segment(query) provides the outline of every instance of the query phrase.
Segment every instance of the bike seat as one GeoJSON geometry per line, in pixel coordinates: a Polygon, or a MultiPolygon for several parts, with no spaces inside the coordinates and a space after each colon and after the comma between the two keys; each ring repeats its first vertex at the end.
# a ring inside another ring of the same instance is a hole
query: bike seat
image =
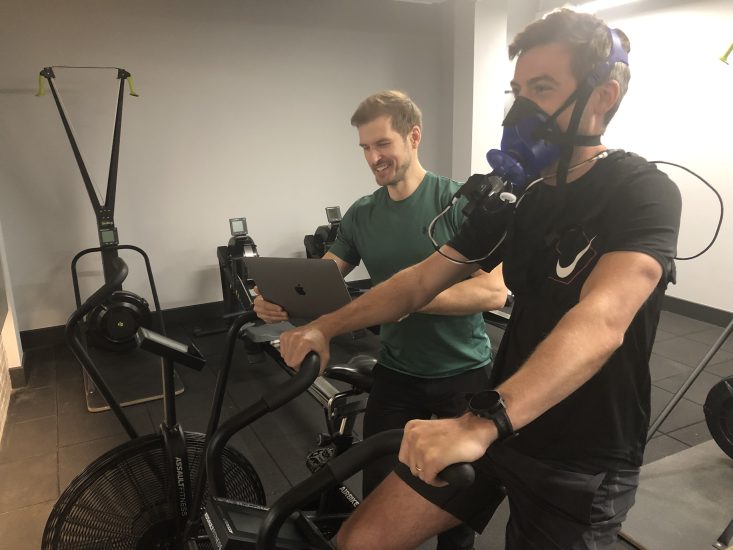
{"type": "Polygon", "coordinates": [[[373,381],[372,370],[378,359],[365,355],[356,355],[346,363],[336,364],[328,366],[323,373],[323,376],[335,380],[339,380],[345,382],[362,391],[368,393],[371,389],[373,381]]]}

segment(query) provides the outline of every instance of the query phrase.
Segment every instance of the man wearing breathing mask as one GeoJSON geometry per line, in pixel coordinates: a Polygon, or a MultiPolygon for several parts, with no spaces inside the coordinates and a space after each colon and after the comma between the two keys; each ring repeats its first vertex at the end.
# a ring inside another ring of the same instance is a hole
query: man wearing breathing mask
{"type": "Polygon", "coordinates": [[[400,451],[400,464],[345,524],[338,536],[339,548],[413,548],[433,535],[462,521],[481,532],[507,493],[511,514],[506,533],[506,549],[610,549],[634,500],[650,416],[650,378],[648,364],[666,285],[675,281],[674,263],[681,208],[680,194],[674,183],[641,157],[621,151],[609,151],[599,141],[627,89],[629,39],[593,16],[561,9],[528,26],[509,47],[510,58],[517,58],[512,88],[517,100],[505,119],[502,148],[487,155],[494,171],[478,195],[472,190],[473,209],[459,235],[425,261],[401,272],[353,304],[283,336],[281,351],[288,364],[297,365],[309,349],[328,355],[328,340],[336,334],[403,316],[475,268],[474,259],[487,271],[503,260],[505,282],[515,295],[514,310],[491,373],[494,389],[474,394],[467,412],[459,418],[408,422],[400,451]],[[446,487],[435,477],[444,467],[457,462],[474,462],[476,481],[467,490],[446,487]]]}

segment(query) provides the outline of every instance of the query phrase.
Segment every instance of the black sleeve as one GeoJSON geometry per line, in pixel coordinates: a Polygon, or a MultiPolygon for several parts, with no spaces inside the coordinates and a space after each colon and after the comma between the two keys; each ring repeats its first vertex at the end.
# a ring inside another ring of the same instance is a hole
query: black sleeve
{"type": "Polygon", "coordinates": [[[629,180],[619,191],[613,199],[609,213],[610,234],[607,251],[635,251],[647,254],[657,260],[663,269],[663,275],[660,283],[664,286],[675,281],[674,258],[676,254],[681,212],[681,196],[678,188],[664,173],[654,168],[629,180]]]}
{"type": "Polygon", "coordinates": [[[502,260],[503,251],[512,212],[510,207],[502,214],[480,215],[475,213],[470,217],[466,218],[459,231],[447,244],[470,260],[479,260],[475,262],[486,272],[493,270],[502,260]]]}

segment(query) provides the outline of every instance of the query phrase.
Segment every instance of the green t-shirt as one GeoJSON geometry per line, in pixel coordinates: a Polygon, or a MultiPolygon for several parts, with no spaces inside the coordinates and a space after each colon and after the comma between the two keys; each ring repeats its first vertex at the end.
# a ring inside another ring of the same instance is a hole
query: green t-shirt
{"type": "MultiPolygon", "coordinates": [[[[329,251],[354,267],[363,261],[375,285],[389,278],[397,272],[423,260],[435,252],[427,233],[430,222],[449,202],[460,184],[449,179],[427,172],[423,180],[413,194],[401,201],[393,201],[384,187],[356,201],[343,216],[336,239],[329,251]]],[[[481,313],[454,316],[413,313],[398,323],[383,324],[380,332],[382,347],[379,358],[380,364],[397,371],[424,378],[437,378],[456,374],[488,364],[491,358],[490,344],[481,313]]],[[[436,223],[434,234],[437,242],[442,245],[457,233],[463,221],[462,200],[436,223]]]]}

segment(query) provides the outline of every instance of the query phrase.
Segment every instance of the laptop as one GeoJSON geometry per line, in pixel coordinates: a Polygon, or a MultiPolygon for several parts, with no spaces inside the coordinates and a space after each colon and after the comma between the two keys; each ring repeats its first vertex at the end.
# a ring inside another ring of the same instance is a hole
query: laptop
{"type": "Polygon", "coordinates": [[[268,325],[261,330],[267,333],[267,338],[278,337],[280,333],[296,325],[301,325],[322,315],[336,310],[351,302],[351,298],[343,278],[334,260],[322,259],[259,257],[245,257],[244,260],[249,278],[254,280],[263,298],[284,308],[288,313],[291,322],[268,325]]]}

